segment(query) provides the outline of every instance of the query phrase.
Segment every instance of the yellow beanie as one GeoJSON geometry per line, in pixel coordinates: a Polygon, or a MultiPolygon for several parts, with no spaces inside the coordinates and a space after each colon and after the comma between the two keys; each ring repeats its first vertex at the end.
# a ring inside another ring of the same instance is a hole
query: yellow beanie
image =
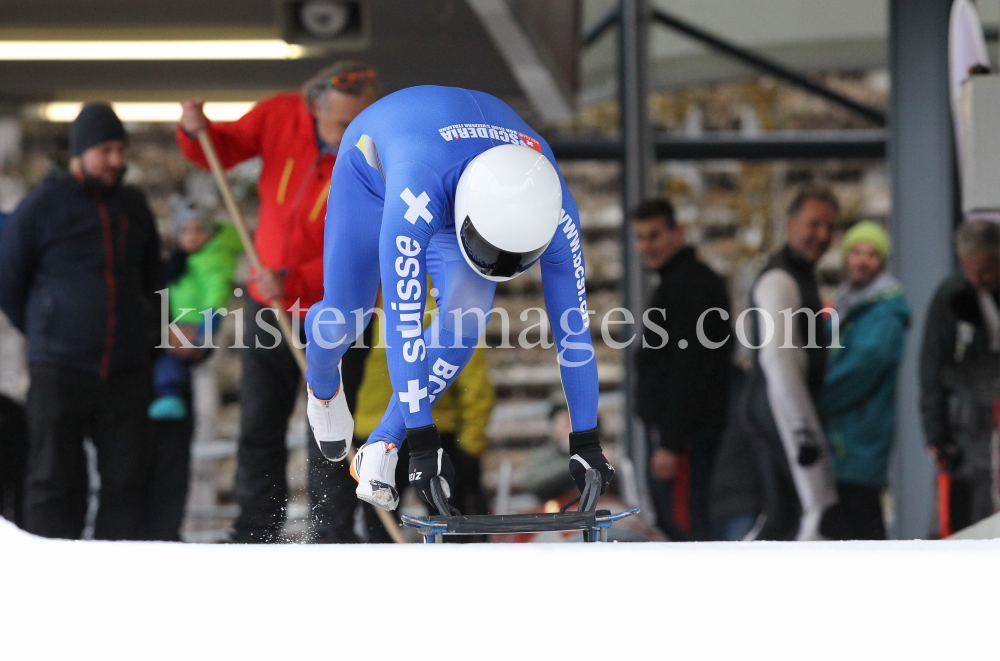
{"type": "Polygon", "coordinates": [[[845,257],[853,247],[862,242],[871,243],[881,255],[883,262],[888,261],[890,253],[890,239],[886,231],[878,224],[868,219],[855,224],[845,233],[841,249],[845,257]]]}

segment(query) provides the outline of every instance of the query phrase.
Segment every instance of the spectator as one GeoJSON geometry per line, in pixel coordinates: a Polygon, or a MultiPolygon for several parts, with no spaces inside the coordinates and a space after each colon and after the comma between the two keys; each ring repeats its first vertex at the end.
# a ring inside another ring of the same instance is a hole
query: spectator
{"type": "Polygon", "coordinates": [[[175,200],[174,216],[178,245],[164,269],[164,280],[168,283],[169,319],[176,324],[186,342],[172,333],[168,336],[172,346],[158,354],[154,366],[154,400],[148,409],[155,446],[149,488],[148,539],[178,541],[188,489],[190,461],[190,442],[194,427],[190,410],[191,392],[190,368],[208,357],[211,348],[203,348],[207,335],[217,327],[220,317],[205,315],[225,306],[232,294],[232,281],[238,258],[244,249],[235,230],[231,225],[216,225],[205,210],[183,199],[175,200]]]}
{"type": "MultiPolygon", "coordinates": [[[[433,419],[442,440],[442,445],[454,464],[456,476],[451,503],[464,514],[488,514],[487,499],[481,483],[481,456],[490,444],[486,432],[495,401],[495,392],[489,377],[484,348],[477,348],[453,385],[433,402],[433,419]]],[[[379,316],[373,316],[371,324],[372,337],[383,337],[368,353],[364,369],[364,378],[358,391],[355,419],[356,444],[360,446],[377,427],[393,395],[393,389],[389,377],[386,351],[379,316]]],[[[370,540],[374,542],[391,542],[370,505],[364,504],[370,540]]],[[[405,445],[400,449],[395,482],[401,490],[406,487],[409,461],[408,449],[405,445]]],[[[434,298],[428,296],[426,314],[431,318],[437,313],[434,298]]],[[[462,536],[455,541],[475,541],[479,538],[462,536]]],[[[428,292],[434,290],[428,278],[428,292]]]]}
{"type": "Polygon", "coordinates": [[[551,408],[549,415],[549,438],[542,444],[532,449],[528,454],[519,471],[518,481],[522,490],[535,496],[542,502],[568,497],[579,493],[574,480],[566,472],[565,467],[570,458],[569,436],[572,430],[568,407],[564,401],[560,401],[551,408]]]}
{"type": "Polygon", "coordinates": [[[894,434],[896,373],[902,358],[905,334],[909,321],[909,309],[898,280],[885,270],[890,252],[890,238],[879,225],[867,220],[853,225],[845,235],[842,247],[845,262],[846,280],[836,291],[834,301],[839,329],[839,346],[831,344],[828,354],[828,365],[819,409],[832,459],[844,529],[842,536],[849,539],[886,539],[881,506],[881,491],[886,486],[888,458],[894,434]]]}
{"type": "Polygon", "coordinates": [[[12,325],[4,314],[0,311],[0,515],[23,527],[23,487],[25,467],[27,459],[27,433],[24,407],[28,384],[24,339],[21,333],[12,325]]]}
{"type": "MultiPolygon", "coordinates": [[[[301,322],[310,306],[322,298],[324,225],[331,173],[343,133],[354,118],[377,98],[376,71],[355,62],[339,62],[325,69],[306,83],[302,93],[285,93],[263,100],[235,123],[209,123],[198,100],[185,101],[177,139],[184,156],[203,167],[208,167],[196,134],[207,129],[225,168],[259,155],[263,163],[258,187],[261,204],[254,242],[265,267],[251,274],[250,299],[244,313],[248,349],[241,349],[240,428],[235,495],[240,508],[232,539],[237,542],[256,543],[277,541],[285,519],[287,496],[285,435],[303,379],[290,348],[282,341],[277,343],[265,324],[272,329],[279,327],[269,301],[279,299],[282,307],[291,312],[302,343],[306,342],[301,322]]],[[[310,495],[313,528],[321,532],[317,541],[336,542],[355,541],[353,530],[354,493],[346,462],[326,462],[312,439],[308,442],[310,495]]],[[[344,356],[342,367],[348,405],[353,408],[355,391],[361,379],[365,352],[354,348],[344,356]]]]}
{"type": "Polygon", "coordinates": [[[187,394],[191,385],[187,363],[202,357],[200,347],[212,330],[206,320],[211,318],[213,327],[218,318],[212,312],[225,306],[232,294],[232,283],[238,257],[243,251],[238,235],[232,226],[214,224],[205,210],[181,200],[174,212],[178,246],[171,258],[173,264],[183,264],[174,277],[167,276],[170,316],[184,336],[185,342],[171,334],[169,338],[174,346],[158,356],[154,368],[154,390],[156,397],[148,410],[150,418],[157,420],[183,419],[188,416],[187,394]]]}
{"type": "Polygon", "coordinates": [[[995,412],[1000,391],[1000,314],[998,310],[998,291],[1000,287],[1000,227],[989,220],[963,222],[956,232],[956,244],[961,272],[945,279],[937,289],[927,313],[921,354],[922,416],[927,441],[942,470],[950,479],[950,487],[938,495],[947,504],[948,521],[941,522],[945,532],[959,530],[994,513],[995,474],[997,460],[991,440],[996,431],[995,412]]]}
{"type": "Polygon", "coordinates": [[[82,439],[90,436],[96,448],[101,488],[94,533],[97,539],[134,539],[141,536],[142,500],[149,450],[146,413],[150,400],[150,357],[156,313],[153,296],[159,285],[159,242],[153,217],[141,192],[123,184],[127,139],[124,127],[109,105],[88,102],[71,125],[69,172],[57,167],[19,204],[0,237],[0,307],[27,337],[30,380],[27,403],[29,454],[25,487],[24,520],[27,531],[47,537],[79,538],[84,528],[89,482],[82,439]]]}
{"type": "MultiPolygon", "coordinates": [[[[24,471],[27,458],[27,435],[24,408],[28,379],[23,336],[10,322],[4,314],[0,311],[0,516],[23,527],[23,491],[24,471]]],[[[10,214],[0,213],[0,233],[10,214]]]]}
{"type": "MultiPolygon", "coordinates": [[[[787,212],[787,244],[768,261],[752,288],[751,305],[757,312],[749,316],[748,344],[753,348],[753,364],[738,408],[730,442],[742,448],[742,452],[726,452],[729,457],[744,457],[742,471],[723,470],[721,474],[734,476],[757,489],[756,512],[726,512],[730,518],[750,514],[754,518],[742,517],[755,529],[729,530],[732,539],[752,538],[809,540],[822,538],[821,527],[838,529],[836,516],[823,517],[827,510],[836,503],[836,489],[831,464],[816,407],[822,389],[826,360],[826,333],[820,315],[822,309],[813,267],[828,248],[840,209],[836,198],[827,189],[804,189],[796,195],[787,212]]],[[[741,492],[745,489],[717,483],[714,488],[741,492]]]]}
{"type": "Polygon", "coordinates": [[[752,439],[745,435],[745,422],[741,417],[740,405],[748,377],[743,369],[734,364],[731,373],[726,425],[721,437],[712,476],[710,495],[710,514],[712,526],[712,539],[716,541],[740,541],[756,539],[764,519],[760,512],[761,495],[760,478],[757,468],[758,461],[752,439]]]}
{"type": "Polygon", "coordinates": [[[685,244],[684,229],[676,223],[673,206],[666,198],[644,202],[633,213],[637,249],[647,269],[658,272],[660,281],[649,302],[650,319],[669,333],[666,342],[653,330],[646,328],[638,357],[638,412],[646,426],[649,451],[649,483],[659,528],[674,540],[709,540],[708,497],[713,460],[726,415],[732,348],[731,342],[713,350],[698,340],[699,320],[706,337],[717,342],[731,335],[728,322],[729,299],[723,279],[697,258],[694,248],[685,244]]]}

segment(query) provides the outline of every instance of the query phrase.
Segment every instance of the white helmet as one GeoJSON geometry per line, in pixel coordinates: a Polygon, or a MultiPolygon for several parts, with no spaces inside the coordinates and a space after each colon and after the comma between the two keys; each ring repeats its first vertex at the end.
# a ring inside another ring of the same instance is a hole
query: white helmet
{"type": "Polygon", "coordinates": [[[459,246],[468,264],[483,277],[497,282],[511,279],[525,270],[541,256],[555,234],[562,206],[562,191],[559,176],[550,161],[542,154],[526,146],[500,145],[481,153],[468,164],[458,182],[455,198],[455,223],[459,246]]]}

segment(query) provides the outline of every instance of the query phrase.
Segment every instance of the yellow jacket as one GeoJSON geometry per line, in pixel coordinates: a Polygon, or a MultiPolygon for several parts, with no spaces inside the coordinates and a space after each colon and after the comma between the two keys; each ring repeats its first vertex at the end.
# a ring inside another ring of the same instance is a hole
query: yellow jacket
{"type": "MultiPolygon", "coordinates": [[[[489,443],[486,430],[495,401],[495,391],[489,379],[486,357],[483,348],[477,348],[464,369],[444,394],[433,403],[433,419],[440,433],[456,433],[461,449],[477,458],[484,452],[489,443]]],[[[373,316],[372,346],[366,359],[364,375],[357,397],[354,416],[356,437],[365,438],[374,431],[381,419],[393,394],[393,390],[389,376],[386,352],[383,347],[385,343],[378,316],[373,316]]],[[[434,299],[429,296],[427,304],[427,312],[435,309],[434,299]]],[[[381,307],[381,295],[377,304],[381,307]]]]}

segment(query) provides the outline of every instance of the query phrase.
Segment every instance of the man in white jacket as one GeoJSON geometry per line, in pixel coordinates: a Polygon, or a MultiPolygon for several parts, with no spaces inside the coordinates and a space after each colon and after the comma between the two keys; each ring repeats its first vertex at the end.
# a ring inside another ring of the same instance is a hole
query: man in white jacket
{"type": "MultiPolygon", "coordinates": [[[[822,308],[813,267],[829,247],[839,212],[838,202],[830,191],[823,189],[800,190],[788,209],[788,241],[766,264],[752,290],[753,313],[748,314],[750,333],[741,338],[754,349],[754,364],[737,418],[741,433],[751,442],[759,471],[760,514],[756,528],[758,539],[823,539],[821,528],[824,516],[837,499],[832,468],[816,406],[823,385],[826,346],[837,337],[827,338],[821,314],[822,308]]],[[[737,324],[738,335],[744,326],[737,324]]]]}

